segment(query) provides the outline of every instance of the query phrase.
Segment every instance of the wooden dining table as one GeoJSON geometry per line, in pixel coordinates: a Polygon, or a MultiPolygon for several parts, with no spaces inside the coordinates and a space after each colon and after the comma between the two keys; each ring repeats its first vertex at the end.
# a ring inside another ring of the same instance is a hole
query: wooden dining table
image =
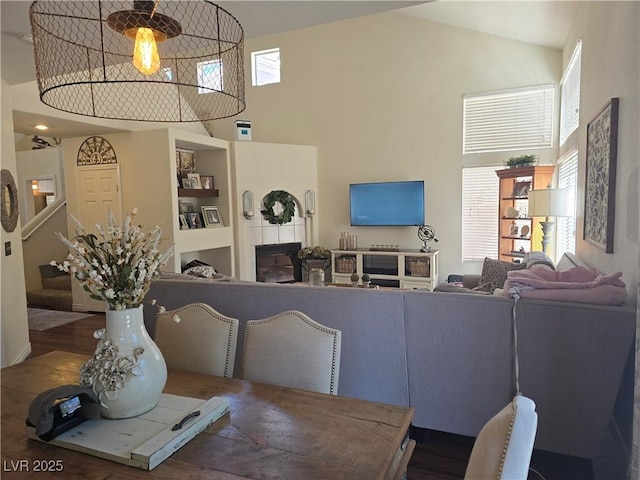
{"type": "Polygon", "coordinates": [[[1,434],[2,478],[53,478],[120,479],[161,478],[166,479],[201,478],[226,480],[255,479],[327,480],[336,479],[365,480],[402,478],[415,444],[407,435],[413,416],[412,408],[391,405],[282,387],[170,369],[164,393],[206,399],[216,396],[228,399],[230,411],[183,446],[153,470],[147,471],[27,438],[25,421],[30,403],[39,392],[61,385],[77,383],[79,368],[88,356],[56,351],[1,369],[1,434]]]}

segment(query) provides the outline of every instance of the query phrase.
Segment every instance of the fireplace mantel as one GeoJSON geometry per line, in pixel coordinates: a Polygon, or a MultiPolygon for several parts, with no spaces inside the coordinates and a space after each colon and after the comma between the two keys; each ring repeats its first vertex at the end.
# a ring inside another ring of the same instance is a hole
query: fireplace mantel
{"type": "MultiPolygon", "coordinates": [[[[241,280],[256,281],[256,270],[255,249],[256,245],[268,245],[298,242],[303,246],[318,244],[319,215],[309,216],[305,214],[305,193],[309,190],[317,193],[317,148],[311,146],[276,144],[238,141],[232,143],[232,168],[234,172],[234,214],[237,227],[236,244],[236,276],[241,280]],[[284,190],[291,194],[296,204],[296,212],[291,222],[283,225],[269,224],[260,213],[264,197],[274,190],[284,190]],[[243,213],[242,193],[248,190],[253,193],[254,201],[253,210],[254,216],[248,220],[243,213]]],[[[319,200],[316,195],[316,212],[319,200]]]]}

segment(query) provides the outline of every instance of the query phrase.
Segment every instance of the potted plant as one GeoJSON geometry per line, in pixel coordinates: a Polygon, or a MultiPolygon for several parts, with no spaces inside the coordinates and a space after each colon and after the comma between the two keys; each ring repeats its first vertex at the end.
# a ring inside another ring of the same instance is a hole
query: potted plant
{"type": "Polygon", "coordinates": [[[511,157],[507,160],[506,165],[510,168],[514,168],[531,166],[537,162],[537,156],[534,154],[529,154],[525,155],[521,155],[516,157],[511,157]]]}
{"type": "Polygon", "coordinates": [[[312,268],[320,268],[325,272],[331,263],[331,251],[321,246],[316,246],[314,247],[306,247],[299,250],[297,256],[301,261],[302,266],[307,272],[312,268]]]}

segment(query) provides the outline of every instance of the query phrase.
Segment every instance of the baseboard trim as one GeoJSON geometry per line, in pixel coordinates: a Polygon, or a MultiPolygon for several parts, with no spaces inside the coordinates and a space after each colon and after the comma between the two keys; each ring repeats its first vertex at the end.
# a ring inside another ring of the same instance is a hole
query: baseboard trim
{"type": "Polygon", "coordinates": [[[84,313],[88,311],[84,304],[73,303],[72,306],[72,311],[75,312],[80,312],[84,313]]]}
{"type": "Polygon", "coordinates": [[[28,358],[32,351],[31,343],[29,342],[26,346],[22,353],[20,354],[12,364],[17,364],[22,362],[28,358]]]}

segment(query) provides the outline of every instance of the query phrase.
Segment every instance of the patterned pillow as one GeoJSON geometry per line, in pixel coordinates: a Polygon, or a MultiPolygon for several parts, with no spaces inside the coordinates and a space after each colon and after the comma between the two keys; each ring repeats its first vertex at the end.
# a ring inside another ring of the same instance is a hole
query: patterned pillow
{"type": "Polygon", "coordinates": [[[527,267],[526,263],[517,263],[501,261],[485,257],[480,280],[478,286],[474,289],[492,293],[495,289],[503,287],[506,280],[508,271],[524,269],[527,267]]]}
{"type": "Polygon", "coordinates": [[[214,268],[210,266],[196,266],[189,268],[182,273],[194,276],[204,278],[213,279],[217,279],[224,278],[225,276],[216,272],[214,268]]]}

